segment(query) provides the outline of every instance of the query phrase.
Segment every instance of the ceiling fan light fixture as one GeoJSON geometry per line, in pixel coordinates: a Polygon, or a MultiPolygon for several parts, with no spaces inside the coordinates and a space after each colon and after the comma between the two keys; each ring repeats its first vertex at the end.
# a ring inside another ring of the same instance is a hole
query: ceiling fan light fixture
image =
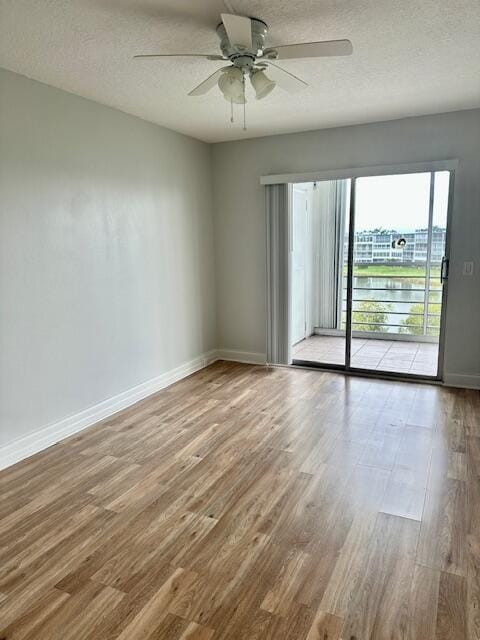
{"type": "Polygon", "coordinates": [[[230,66],[218,68],[187,94],[191,96],[203,96],[217,85],[225,98],[230,103],[231,119],[233,123],[233,103],[243,105],[244,130],[246,128],[245,112],[246,97],[246,76],[249,75],[257,100],[265,98],[277,86],[292,94],[303,88],[308,87],[308,83],[274,63],[273,60],[309,59],[351,55],[353,50],[351,41],[345,39],[297,43],[284,45],[280,44],[273,47],[266,47],[268,28],[267,23],[258,18],[234,14],[228,0],[224,0],[230,13],[224,13],[220,15],[221,20],[216,29],[220,42],[220,53],[149,53],[134,55],[135,58],[168,58],[176,57],[199,58],[214,61],[230,62],[230,66]],[[275,82],[265,75],[265,68],[274,76],[275,82]]]}
{"type": "Polygon", "coordinates": [[[234,104],[246,104],[247,100],[245,99],[243,95],[237,95],[237,96],[230,98],[225,97],[226,100],[234,104]]]}
{"type": "Polygon", "coordinates": [[[218,85],[222,93],[226,100],[238,104],[244,104],[246,101],[244,95],[244,76],[240,68],[232,67],[223,72],[218,81],[218,85]]]}
{"type": "Polygon", "coordinates": [[[267,77],[264,71],[259,70],[252,73],[250,77],[251,83],[255,91],[257,101],[265,97],[275,88],[276,82],[272,80],[267,77]]]}

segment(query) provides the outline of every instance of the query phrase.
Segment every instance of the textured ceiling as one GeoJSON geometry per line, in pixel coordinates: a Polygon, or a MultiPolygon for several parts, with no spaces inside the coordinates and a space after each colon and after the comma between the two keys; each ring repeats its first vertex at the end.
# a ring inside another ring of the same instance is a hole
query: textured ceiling
{"type": "Polygon", "coordinates": [[[209,142],[390,119],[480,106],[480,0],[261,0],[229,0],[236,13],[263,18],[270,26],[269,45],[328,39],[349,38],[355,50],[352,57],[282,62],[285,68],[305,79],[311,86],[293,97],[278,88],[265,99],[257,102],[250,94],[247,106],[248,132],[242,132],[240,113],[234,126],[229,123],[229,105],[216,88],[204,97],[188,97],[186,93],[223,63],[194,59],[132,60],[132,54],[158,52],[219,52],[215,28],[220,11],[226,11],[223,0],[0,0],[0,66],[209,142]]]}

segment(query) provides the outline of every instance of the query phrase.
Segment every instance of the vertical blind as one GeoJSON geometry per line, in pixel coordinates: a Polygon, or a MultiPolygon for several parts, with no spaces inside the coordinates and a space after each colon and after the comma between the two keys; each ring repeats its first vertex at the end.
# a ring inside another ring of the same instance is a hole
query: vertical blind
{"type": "Polygon", "coordinates": [[[267,262],[267,362],[273,364],[289,364],[289,284],[288,280],[289,242],[288,226],[289,222],[289,188],[287,184],[266,185],[267,262]]]}
{"type": "Polygon", "coordinates": [[[335,329],[340,329],[342,288],[343,254],[343,247],[345,228],[345,220],[348,203],[346,180],[318,182],[313,189],[312,206],[313,266],[313,288],[312,292],[313,308],[313,324],[314,328],[335,329]]]}

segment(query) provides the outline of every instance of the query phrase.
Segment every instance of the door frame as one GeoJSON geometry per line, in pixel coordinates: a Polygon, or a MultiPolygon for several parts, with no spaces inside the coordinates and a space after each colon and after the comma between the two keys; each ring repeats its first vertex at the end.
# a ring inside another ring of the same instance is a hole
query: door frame
{"type": "Polygon", "coordinates": [[[437,379],[444,382],[444,355],[446,336],[446,323],[448,298],[449,278],[450,252],[451,240],[450,240],[452,224],[452,217],[454,198],[455,169],[449,170],[449,188],[447,210],[445,243],[444,252],[444,256],[447,262],[447,276],[443,285],[441,298],[442,302],[440,321],[439,350],[437,368],[438,374],[437,379]]]}
{"type": "MultiPolygon", "coordinates": [[[[288,318],[291,319],[291,272],[292,198],[293,184],[301,182],[312,182],[351,179],[348,262],[347,285],[347,316],[345,361],[343,365],[296,360],[294,365],[325,370],[330,370],[376,377],[415,381],[443,382],[444,370],[445,327],[448,289],[448,266],[450,262],[450,245],[451,221],[453,208],[455,173],[458,166],[458,159],[450,159],[411,163],[379,165],[292,174],[263,175],[260,180],[261,185],[289,184],[288,243],[290,250],[287,257],[288,265],[288,282],[290,291],[288,293],[288,318]],[[348,313],[348,306],[351,302],[352,296],[348,292],[348,275],[351,279],[350,288],[353,287],[353,248],[354,238],[355,184],[356,178],[365,177],[419,173],[433,173],[439,171],[448,171],[450,175],[446,227],[446,237],[444,254],[447,262],[447,275],[442,291],[442,306],[440,323],[439,352],[436,376],[431,376],[383,371],[376,372],[358,367],[352,368],[350,363],[352,331],[351,320],[351,309],[348,313]]],[[[291,332],[289,328],[288,333],[288,343],[289,364],[292,365],[290,337],[291,332]]]]}

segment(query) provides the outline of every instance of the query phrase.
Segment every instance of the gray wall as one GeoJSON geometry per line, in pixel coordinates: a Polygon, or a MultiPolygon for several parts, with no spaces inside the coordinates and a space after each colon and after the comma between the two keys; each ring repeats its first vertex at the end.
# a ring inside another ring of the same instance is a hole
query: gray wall
{"type": "Polygon", "coordinates": [[[211,157],[209,145],[0,69],[0,444],[9,442],[91,406],[176,367],[216,347],[211,157]]]}
{"type": "Polygon", "coordinates": [[[219,348],[264,353],[266,344],[265,237],[264,191],[259,183],[260,175],[311,171],[457,158],[459,163],[455,184],[448,311],[446,327],[446,372],[452,376],[480,376],[480,110],[474,110],[381,123],[215,144],[213,150],[213,163],[217,268],[217,317],[219,348]],[[475,260],[475,276],[462,278],[462,265],[464,260],[475,260]]]}

